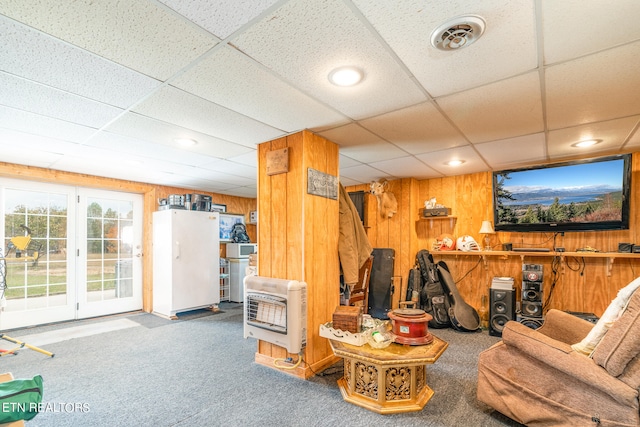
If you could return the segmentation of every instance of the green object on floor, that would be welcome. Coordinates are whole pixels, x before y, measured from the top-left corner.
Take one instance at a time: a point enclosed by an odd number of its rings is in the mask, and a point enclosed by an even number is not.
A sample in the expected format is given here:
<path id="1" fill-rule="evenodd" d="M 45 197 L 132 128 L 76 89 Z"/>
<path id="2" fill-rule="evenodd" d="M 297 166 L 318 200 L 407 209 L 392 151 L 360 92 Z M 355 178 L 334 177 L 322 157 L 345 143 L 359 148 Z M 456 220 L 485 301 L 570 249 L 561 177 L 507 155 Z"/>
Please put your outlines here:
<path id="1" fill-rule="evenodd" d="M 6 423 L 21 420 L 30 420 L 38 414 L 38 407 L 42 400 L 43 392 L 43 379 L 39 374 L 30 379 L 16 379 L 0 383 L 0 423 Z"/>

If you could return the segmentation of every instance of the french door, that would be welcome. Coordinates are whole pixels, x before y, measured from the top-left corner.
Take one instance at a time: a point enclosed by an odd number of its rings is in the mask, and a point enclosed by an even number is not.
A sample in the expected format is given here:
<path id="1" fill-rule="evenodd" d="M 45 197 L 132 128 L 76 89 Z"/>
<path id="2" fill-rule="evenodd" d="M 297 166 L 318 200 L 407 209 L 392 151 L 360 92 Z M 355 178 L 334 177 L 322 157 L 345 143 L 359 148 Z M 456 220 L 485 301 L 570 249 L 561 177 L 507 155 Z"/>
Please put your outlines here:
<path id="1" fill-rule="evenodd" d="M 0 234 L 2 245 L 0 259 L 0 330 L 140 309 L 142 305 L 141 239 L 142 233 L 142 196 L 125 193 L 99 191 L 59 185 L 2 179 L 0 183 Z"/>
<path id="2" fill-rule="evenodd" d="M 78 318 L 82 318 L 142 309 L 142 196 L 135 194 L 79 189 L 79 204 L 78 239 L 80 243 L 78 249 L 77 289 L 78 293 Z"/>

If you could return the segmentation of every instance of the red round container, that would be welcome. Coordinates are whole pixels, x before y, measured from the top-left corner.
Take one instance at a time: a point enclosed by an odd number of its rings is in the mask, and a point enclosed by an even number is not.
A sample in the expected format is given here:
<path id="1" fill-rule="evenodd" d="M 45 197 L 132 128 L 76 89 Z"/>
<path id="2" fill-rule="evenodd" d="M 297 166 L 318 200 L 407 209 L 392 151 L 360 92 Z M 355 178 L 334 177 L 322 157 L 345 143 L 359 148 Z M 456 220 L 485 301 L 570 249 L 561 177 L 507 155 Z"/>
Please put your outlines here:
<path id="1" fill-rule="evenodd" d="M 431 315 L 427 314 L 424 310 L 411 308 L 395 309 L 387 314 L 392 321 L 392 332 L 396 335 L 395 342 L 400 344 L 417 345 L 424 345 L 433 342 L 433 337 L 428 331 L 428 321 L 432 319 Z"/>

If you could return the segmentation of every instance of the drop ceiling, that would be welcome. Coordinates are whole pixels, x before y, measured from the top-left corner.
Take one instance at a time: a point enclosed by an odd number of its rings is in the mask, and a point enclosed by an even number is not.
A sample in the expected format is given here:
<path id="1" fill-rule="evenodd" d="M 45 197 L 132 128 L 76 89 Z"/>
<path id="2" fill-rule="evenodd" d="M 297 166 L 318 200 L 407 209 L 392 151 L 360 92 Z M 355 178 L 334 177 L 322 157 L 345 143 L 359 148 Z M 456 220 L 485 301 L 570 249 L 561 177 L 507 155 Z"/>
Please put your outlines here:
<path id="1" fill-rule="evenodd" d="M 0 12 L 0 161 L 244 197 L 256 197 L 256 144 L 307 129 L 337 143 L 340 148 L 340 181 L 347 185 L 407 177 L 425 179 L 634 151 L 640 146 L 640 48 L 640 3 L 636 0 L 533 0 L 450 0 L 446 1 L 390 0 L 138 0 L 134 1 L 2 0 Z M 483 36 L 463 49 L 442 52 L 430 44 L 432 30 L 460 15 L 477 15 L 487 23 Z M 361 84 L 348 88 L 331 85 L 327 77 L 333 68 L 354 65 L 365 72 Z M 571 145 L 590 137 L 601 141 L 586 152 Z M 195 139 L 198 144 L 182 148 L 173 141 L 180 137 Z M 465 161 L 456 168 L 444 164 L 453 158 Z"/>

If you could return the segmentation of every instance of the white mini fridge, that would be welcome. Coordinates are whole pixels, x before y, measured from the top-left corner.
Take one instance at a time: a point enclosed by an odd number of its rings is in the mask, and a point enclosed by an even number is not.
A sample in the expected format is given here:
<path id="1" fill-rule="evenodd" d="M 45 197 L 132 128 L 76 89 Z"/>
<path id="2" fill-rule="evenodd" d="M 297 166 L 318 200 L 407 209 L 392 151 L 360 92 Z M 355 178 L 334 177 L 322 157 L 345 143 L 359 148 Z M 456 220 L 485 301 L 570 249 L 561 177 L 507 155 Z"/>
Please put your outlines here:
<path id="1" fill-rule="evenodd" d="M 246 274 L 246 270 L 249 264 L 249 260 L 246 258 L 243 259 L 239 258 L 230 258 L 228 259 L 230 266 L 230 301 L 235 302 L 244 302 L 244 278 Z"/>
<path id="2" fill-rule="evenodd" d="M 220 252 L 219 241 L 219 214 L 215 212 L 169 209 L 153 213 L 153 312 L 164 317 L 175 318 L 176 313 L 216 305 L 220 303 L 219 256 Z"/>

